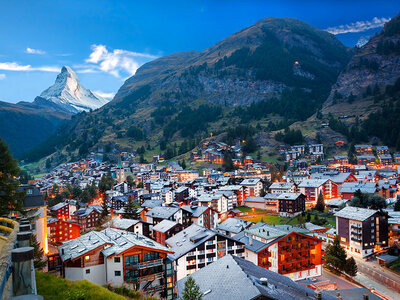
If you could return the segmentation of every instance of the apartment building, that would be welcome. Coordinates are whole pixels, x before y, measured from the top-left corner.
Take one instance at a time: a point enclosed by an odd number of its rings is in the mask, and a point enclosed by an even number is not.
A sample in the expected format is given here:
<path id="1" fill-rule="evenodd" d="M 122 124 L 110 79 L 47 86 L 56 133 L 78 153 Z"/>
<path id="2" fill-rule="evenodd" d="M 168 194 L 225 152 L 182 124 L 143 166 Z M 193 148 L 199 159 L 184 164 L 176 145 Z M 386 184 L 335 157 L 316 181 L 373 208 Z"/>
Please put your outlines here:
<path id="1" fill-rule="evenodd" d="M 337 198 L 338 192 L 338 185 L 329 179 L 307 179 L 299 184 L 300 193 L 306 196 L 306 208 L 311 208 L 315 206 L 317 202 L 318 197 L 321 192 L 324 197 L 325 201 L 329 200 L 333 198 Z"/>
<path id="2" fill-rule="evenodd" d="M 71 221 L 60 219 L 48 217 L 47 220 L 47 235 L 50 242 L 51 243 L 56 245 L 62 242 L 74 239 L 80 236 L 80 225 Z"/>
<path id="3" fill-rule="evenodd" d="M 145 295 L 160 298 L 172 299 L 174 287 L 174 272 L 172 262 L 168 260 L 167 255 L 173 253 L 171 250 L 142 235 L 111 228 L 107 228 L 100 232 L 92 231 L 78 238 L 65 243 L 58 248 L 62 263 L 62 276 L 70 280 L 87 280 L 99 285 L 104 285 L 107 283 L 117 287 L 124 285 L 131 289 L 140 290 Z"/>
<path id="4" fill-rule="evenodd" d="M 262 182 L 260 178 L 245 178 L 240 184 L 242 187 L 243 185 L 244 193 L 244 199 L 248 197 L 257 197 L 261 196 L 261 191 L 262 193 L 263 186 Z"/>
<path id="5" fill-rule="evenodd" d="M 349 252 L 363 258 L 381 250 L 388 246 L 388 218 L 385 213 L 375 210 L 348 206 L 339 211 L 335 214 L 336 218 L 336 225 L 337 235 L 339 236 L 341 245 Z"/>
<path id="6" fill-rule="evenodd" d="M 50 214 L 53 218 L 56 218 L 66 220 L 70 219 L 70 217 L 69 204 L 66 202 L 61 202 L 49 208 Z"/>
<path id="7" fill-rule="evenodd" d="M 189 274 L 193 273 L 219 259 L 227 254 L 231 254 L 241 256 L 244 254 L 244 244 L 219 233 L 194 224 L 193 224 L 167 240 L 166 239 L 166 244 L 174 254 L 169 256 L 175 263 L 176 280 L 179 280 L 185 277 Z"/>

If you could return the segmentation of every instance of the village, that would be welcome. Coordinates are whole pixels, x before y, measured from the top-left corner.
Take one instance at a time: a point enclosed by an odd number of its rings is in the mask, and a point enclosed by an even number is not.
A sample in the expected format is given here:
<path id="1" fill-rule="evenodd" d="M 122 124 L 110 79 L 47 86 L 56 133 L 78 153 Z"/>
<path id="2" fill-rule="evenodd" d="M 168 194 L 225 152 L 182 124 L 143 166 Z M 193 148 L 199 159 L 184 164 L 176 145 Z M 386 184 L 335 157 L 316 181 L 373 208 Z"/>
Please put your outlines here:
<path id="1" fill-rule="evenodd" d="M 356 164 L 351 164 L 348 156 L 335 156 L 324 161 L 324 148 L 322 144 L 293 146 L 289 149 L 279 149 L 289 163 L 289 168 L 278 175 L 272 164 L 257 161 L 250 156 L 244 156 L 240 147 L 209 141 L 201 145 L 201 152 L 192 153 L 193 162 L 205 161 L 216 167 L 199 170 L 185 169 L 176 161 L 164 161 L 162 157 L 155 156 L 152 163 L 139 163 L 135 161 L 135 153 L 120 152 L 117 164 L 99 161 L 93 153 L 85 159 L 60 165 L 41 177 L 21 186 L 26 192 L 23 206 L 41 210 L 31 226 L 46 256 L 48 271 L 71 280 L 85 279 L 100 285 L 127 286 L 144 294 L 169 299 L 178 296 L 189 273 L 204 287 L 219 284 L 211 278 L 204 282 L 201 277 L 215 269 L 218 264 L 251 264 L 261 270 L 267 270 L 291 279 L 294 291 L 300 292 L 303 285 L 327 297 L 350 294 L 369 295 L 370 299 L 392 299 L 400 290 L 395 278 L 399 278 L 398 269 L 400 210 L 398 201 L 399 177 L 398 154 L 391 155 L 386 146 L 355 145 Z M 329 254 L 335 244 L 345 251 L 345 259 L 341 269 L 336 266 Z M 222 171 L 220 167 L 226 158 L 226 151 L 231 155 L 234 171 Z M 270 273 L 265 273 L 262 278 L 269 281 Z"/>

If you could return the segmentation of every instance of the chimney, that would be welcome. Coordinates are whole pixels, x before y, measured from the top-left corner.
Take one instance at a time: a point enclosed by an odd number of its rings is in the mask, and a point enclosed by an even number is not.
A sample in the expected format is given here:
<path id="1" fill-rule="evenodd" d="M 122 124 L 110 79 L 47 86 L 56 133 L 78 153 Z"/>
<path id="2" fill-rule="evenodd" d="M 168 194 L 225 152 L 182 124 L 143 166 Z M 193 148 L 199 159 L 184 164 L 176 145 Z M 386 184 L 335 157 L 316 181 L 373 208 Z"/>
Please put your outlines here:
<path id="1" fill-rule="evenodd" d="M 322 294 L 320 290 L 315 290 L 314 295 L 315 300 L 322 300 Z"/>
<path id="2" fill-rule="evenodd" d="M 252 237 L 250 234 L 249 239 L 249 245 L 251 246 L 253 242 L 252 241 Z"/>
<path id="3" fill-rule="evenodd" d="M 268 287 L 268 279 L 263 277 L 261 278 L 260 279 L 261 284 Z"/>

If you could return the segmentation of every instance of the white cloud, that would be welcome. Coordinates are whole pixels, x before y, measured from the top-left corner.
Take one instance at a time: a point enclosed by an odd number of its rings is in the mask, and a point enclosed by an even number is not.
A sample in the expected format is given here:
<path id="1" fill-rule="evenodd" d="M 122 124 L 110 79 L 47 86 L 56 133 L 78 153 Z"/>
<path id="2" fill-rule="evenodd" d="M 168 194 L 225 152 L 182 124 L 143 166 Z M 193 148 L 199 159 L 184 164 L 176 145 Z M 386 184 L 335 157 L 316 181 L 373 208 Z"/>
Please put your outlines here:
<path id="1" fill-rule="evenodd" d="M 349 24 L 341 25 L 327 28 L 326 31 L 327 31 L 335 35 L 339 34 L 350 33 L 354 33 L 366 31 L 371 29 L 383 27 L 384 24 L 390 20 L 390 18 L 386 18 L 382 17 L 383 18 L 374 17 L 372 20 L 368 21 L 359 21 Z"/>
<path id="2" fill-rule="evenodd" d="M 112 99 L 115 95 L 115 93 L 109 93 L 103 92 L 99 90 L 94 91 L 92 92 L 99 96 L 107 99 Z"/>
<path id="3" fill-rule="evenodd" d="M 84 67 L 84 72 L 90 72 L 95 69 L 111 74 L 116 77 L 120 77 L 120 73 L 127 73 L 130 75 L 134 75 L 136 71 L 140 66 L 146 62 L 158 58 L 155 56 L 150 54 L 128 51 L 127 50 L 115 49 L 111 52 L 103 45 L 92 45 L 92 52 L 89 57 L 89 58 L 84 61 L 88 64 L 80 67 Z"/>
<path id="4" fill-rule="evenodd" d="M 15 71 L 34 71 L 53 72 L 60 72 L 61 69 L 59 67 L 51 66 L 47 66 L 33 67 L 30 65 L 21 65 L 15 62 L 0 62 L 0 70 Z"/>
<path id="5" fill-rule="evenodd" d="M 6 75 L 4 74 L 0 74 L 0 80 L 2 80 L 6 78 Z"/>
<path id="6" fill-rule="evenodd" d="M 32 54 L 36 54 L 41 55 L 46 54 L 46 52 L 42 50 L 30 48 L 28 46 L 25 51 L 25 53 Z"/>

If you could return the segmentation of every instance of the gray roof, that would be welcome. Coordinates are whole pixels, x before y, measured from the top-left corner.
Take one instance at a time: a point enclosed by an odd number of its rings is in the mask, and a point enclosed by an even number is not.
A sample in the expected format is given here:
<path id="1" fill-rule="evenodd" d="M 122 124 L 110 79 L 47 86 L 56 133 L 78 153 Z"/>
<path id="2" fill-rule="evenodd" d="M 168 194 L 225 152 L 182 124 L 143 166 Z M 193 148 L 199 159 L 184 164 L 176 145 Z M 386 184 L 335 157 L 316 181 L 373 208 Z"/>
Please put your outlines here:
<path id="1" fill-rule="evenodd" d="M 348 206 L 335 213 L 335 216 L 353 220 L 362 221 L 363 221 L 377 213 L 377 211 L 375 210 L 370 209 Z"/>
<path id="2" fill-rule="evenodd" d="M 136 224 L 140 222 L 139 220 L 128 219 L 122 218 L 113 218 L 113 219 L 106 223 L 106 225 L 111 227 L 119 229 L 123 229 L 125 230 Z"/>
<path id="3" fill-rule="evenodd" d="M 334 198 L 330 200 L 325 204 L 328 206 L 340 206 L 348 202 L 349 200 L 338 198 Z"/>
<path id="4" fill-rule="evenodd" d="M 292 188 L 294 184 L 291 182 L 274 182 L 274 184 L 273 182 L 269 188 L 270 189 L 290 189 Z"/>
<path id="5" fill-rule="evenodd" d="M 157 206 L 152 209 L 145 214 L 147 216 L 157 218 L 167 219 L 174 215 L 174 214 L 180 210 L 180 208 L 179 207 L 169 206 Z"/>
<path id="6" fill-rule="evenodd" d="M 368 299 L 371 300 L 378 300 L 382 299 L 368 290 L 369 289 L 363 288 L 350 288 L 352 289 L 331 290 L 323 290 L 322 292 L 324 296 L 327 295 L 337 298 L 338 293 L 339 293 L 342 299 L 351 300 L 357 300 L 364 299 L 363 297 L 364 295 L 368 295 Z"/>
<path id="7" fill-rule="evenodd" d="M 204 227 L 199 226 L 195 224 L 193 224 L 180 232 L 166 240 L 166 243 L 171 249 L 175 254 L 170 256 L 174 259 L 177 259 L 189 252 L 196 247 L 211 238 L 218 234 L 217 233 L 208 229 Z"/>
<path id="8" fill-rule="evenodd" d="M 273 225 L 265 224 L 261 222 L 260 222 L 255 225 L 245 230 L 246 233 L 260 237 L 266 239 L 264 240 L 269 240 L 281 237 L 286 235 L 292 232 L 295 232 L 305 234 L 312 232 L 309 230 L 298 227 L 296 227 L 289 225 Z"/>
<path id="9" fill-rule="evenodd" d="M 307 179 L 303 181 L 299 184 L 299 187 L 318 187 L 324 184 L 328 179 Z"/>
<path id="10" fill-rule="evenodd" d="M 331 172 L 328 172 L 324 173 L 315 173 L 311 174 L 310 178 L 313 179 L 329 179 L 334 182 L 337 183 L 343 183 L 351 174 L 352 173 Z"/>
<path id="11" fill-rule="evenodd" d="M 162 220 L 162 221 L 153 227 L 153 231 L 157 231 L 163 233 L 164 233 L 171 229 L 177 225 L 178 225 L 178 223 L 168 220 Z"/>
<path id="12" fill-rule="evenodd" d="M 364 193 L 368 193 L 371 194 L 375 193 L 376 189 L 376 183 L 372 182 L 344 182 L 340 191 L 342 193 L 353 193 L 359 190 Z"/>
<path id="13" fill-rule="evenodd" d="M 208 208 L 209 207 L 204 206 L 186 205 L 182 205 L 181 208 L 186 211 L 192 213 L 192 217 L 194 217 L 196 218 L 202 215 Z"/>
<path id="14" fill-rule="evenodd" d="M 111 246 L 102 250 L 102 254 L 106 257 L 113 255 L 117 255 L 125 251 L 134 246 L 140 246 L 150 248 L 157 250 L 171 252 L 168 248 L 142 235 L 112 228 L 107 228 L 100 232 L 92 231 L 73 240 L 65 242 L 63 245 L 58 247 L 62 261 L 72 260 L 81 256 L 101 246 L 104 246 L 108 244 Z"/>
<path id="15" fill-rule="evenodd" d="M 153 208 L 159 206 L 161 206 L 163 202 L 163 200 L 148 200 L 144 201 L 141 205 L 141 207 Z"/>
<path id="16" fill-rule="evenodd" d="M 266 200 L 262 197 L 255 197 L 249 196 L 251 197 L 248 197 L 243 201 L 247 202 L 251 202 L 264 203 L 265 201 Z"/>
<path id="17" fill-rule="evenodd" d="M 250 226 L 252 223 L 252 222 L 244 220 L 242 220 L 234 218 L 229 218 L 217 226 L 217 229 L 234 233 L 238 233 Z"/>
<path id="18" fill-rule="evenodd" d="M 246 235 L 244 231 L 243 231 L 232 237 L 236 240 L 245 244 L 245 248 L 255 253 L 257 253 L 262 250 L 269 246 L 267 245 L 269 244 L 253 239 L 250 243 L 250 238 Z"/>
<path id="19" fill-rule="evenodd" d="M 245 179 L 239 184 L 244 185 L 254 185 L 258 183 L 261 179 L 259 178 L 247 178 Z"/>
<path id="20" fill-rule="evenodd" d="M 65 206 L 69 205 L 69 204 L 65 202 L 60 202 L 62 203 L 59 203 L 49 208 L 49 209 L 53 211 L 56 210 L 57 210 L 64 207 Z"/>
<path id="21" fill-rule="evenodd" d="M 286 300 L 291 299 L 313 299 L 314 291 L 308 288 L 296 283 L 289 278 L 274 272 L 267 270 L 241 258 L 230 255 L 226 255 L 220 259 L 190 275 L 178 281 L 177 286 L 178 296 L 181 296 L 185 282 L 189 276 L 193 278 L 203 294 L 203 300 L 214 300 L 226 299 L 235 300 L 254 299 L 263 296 L 270 299 Z M 322 295 L 324 300 L 336 299 L 332 296 Z M 267 285 L 261 283 L 261 277 L 267 281 Z"/>

